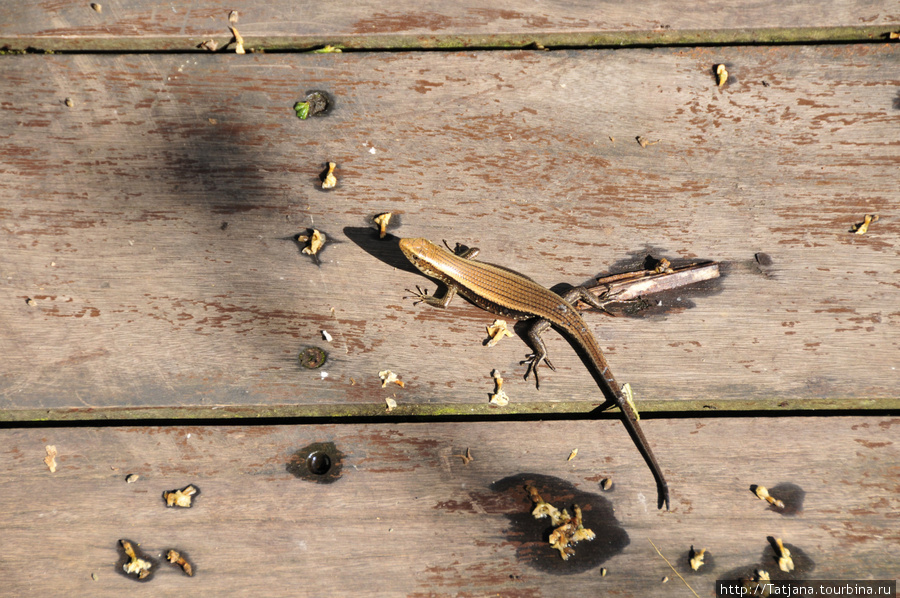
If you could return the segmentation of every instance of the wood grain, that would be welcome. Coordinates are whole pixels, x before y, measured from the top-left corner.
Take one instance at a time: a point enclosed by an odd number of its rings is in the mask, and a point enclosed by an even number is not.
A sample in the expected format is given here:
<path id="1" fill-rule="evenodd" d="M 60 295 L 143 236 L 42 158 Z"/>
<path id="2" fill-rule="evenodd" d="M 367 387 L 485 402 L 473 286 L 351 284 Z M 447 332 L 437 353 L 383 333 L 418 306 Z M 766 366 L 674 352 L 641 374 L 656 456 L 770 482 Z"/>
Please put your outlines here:
<path id="1" fill-rule="evenodd" d="M 900 490 L 897 418 L 684 419 L 646 422 L 673 490 L 672 512 L 656 511 L 652 478 L 618 422 L 567 422 L 226 427 L 142 427 L 10 429 L 0 431 L 0 551 L 0 575 L 5 595 L 120 595 L 149 591 L 155 596 L 250 594 L 264 586 L 269 596 L 325 595 L 442 596 L 499 594 L 505 596 L 686 596 L 691 595 L 649 545 L 651 539 L 702 596 L 712 596 L 713 581 L 756 566 L 780 576 L 767 552 L 767 536 L 781 537 L 792 549 L 797 577 L 824 579 L 894 579 L 899 539 L 896 523 Z M 518 482 L 499 483 L 519 474 L 539 482 L 545 498 L 560 507 L 575 497 L 595 506 L 585 512 L 586 525 L 616 533 L 627 545 L 604 560 L 594 555 L 611 536 L 578 545 L 573 559 L 563 564 L 533 531 L 516 534 L 516 521 L 528 521 L 531 504 Z M 189 554 L 196 572 L 191 579 L 165 562 L 146 586 L 119 574 L 117 540 L 128 538 L 154 559 L 171 547 Z M 296 478 L 286 470 L 294 453 L 314 442 L 332 442 L 344 455 L 341 477 L 329 485 Z M 790 516 L 775 512 L 749 490 L 752 484 L 794 488 L 802 511 Z M 191 510 L 166 509 L 161 492 L 194 484 L 201 490 Z M 685 555 L 691 545 L 709 550 L 708 564 L 697 573 L 688 572 Z M 59 470 L 53 475 L 42 462 L 46 443 L 57 446 Z M 475 460 L 465 466 L 459 457 L 468 447 Z M 598 489 L 603 477 L 614 480 L 611 492 Z M 614 508 L 612 519 L 598 520 L 603 508 Z M 565 461 L 572 447 L 580 449 L 575 460 Z M 131 472 L 141 476 L 134 484 L 124 482 Z"/>
<path id="2" fill-rule="evenodd" d="M 649 254 L 675 259 L 721 261 L 725 275 L 715 286 L 666 298 L 659 313 L 635 319 L 587 316 L 620 382 L 631 382 L 643 410 L 897 406 L 898 383 L 897 180 L 900 50 L 887 46 L 860 46 L 431 54 L 19 56 L 0 61 L 7 88 L 0 113 L 0 408 L 3 419 L 188 416 L 170 409 L 192 408 L 205 415 L 382 413 L 384 397 L 434 413 L 485 410 L 494 367 L 507 378 L 514 409 L 597 405 L 601 397 L 565 340 L 547 335 L 557 373 L 547 372 L 542 392 L 520 379 L 526 346 L 516 338 L 489 349 L 479 346 L 492 317 L 458 300 L 444 312 L 402 299 L 405 287 L 434 285 L 409 270 L 395 246 L 364 232 L 372 215 L 389 210 L 399 215 L 392 233 L 480 245 L 482 259 L 517 269 L 548 286 L 634 268 Z M 336 106 L 329 116 L 299 121 L 291 107 L 312 88 L 332 93 Z M 292 236 L 316 226 L 331 238 L 318 264 L 301 253 Z M 327 366 L 310 372 L 297 366 L 297 354 L 311 344 L 329 351 Z M 337 162 L 338 187 L 330 193 L 318 189 L 318 175 L 328 160 Z M 408 386 L 382 389 L 376 373 L 387 368 L 399 373 Z M 848 233 L 868 212 L 883 215 L 864 237 Z M 725 62 L 733 79 L 717 89 L 711 67 Z M 639 135 L 661 143 L 643 148 L 634 140 Z M 771 257 L 764 267 L 753 257 L 762 251 Z"/>
<path id="3" fill-rule="evenodd" d="M 768 4 L 743 0 L 714 0 L 678 4 L 656 0 L 637 3 L 542 0 L 535 1 L 505 0 L 489 3 L 397 0 L 389 3 L 372 1 L 299 3 L 285 1 L 241 3 L 237 25 L 249 48 L 282 49 L 312 48 L 328 44 L 359 49 L 521 47 L 537 42 L 547 46 L 559 46 L 793 42 L 808 41 L 876 41 L 900 25 L 900 15 L 891 3 L 850 0 L 826 3 L 798 2 L 780 5 L 776 11 Z M 0 5 L 0 47 L 15 49 L 132 51 L 137 50 L 192 50 L 205 40 L 214 39 L 221 49 L 232 39 L 227 16 L 232 8 L 210 0 L 160 3 L 147 0 L 108 0 L 102 3 L 102 13 L 91 9 L 91 3 L 62 3 L 52 0 L 28 2 L 7 2 Z"/>

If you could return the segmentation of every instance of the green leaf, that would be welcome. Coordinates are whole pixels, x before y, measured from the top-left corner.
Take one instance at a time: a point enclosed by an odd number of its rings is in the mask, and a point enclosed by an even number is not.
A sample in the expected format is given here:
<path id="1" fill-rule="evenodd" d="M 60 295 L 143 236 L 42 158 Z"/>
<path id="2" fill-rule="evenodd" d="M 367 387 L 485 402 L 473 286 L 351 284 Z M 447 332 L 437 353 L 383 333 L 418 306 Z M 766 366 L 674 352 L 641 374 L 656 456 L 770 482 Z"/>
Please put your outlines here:
<path id="1" fill-rule="evenodd" d="M 294 105 L 294 109 L 298 118 L 302 120 L 306 120 L 309 115 L 310 106 L 309 102 L 298 102 Z"/>

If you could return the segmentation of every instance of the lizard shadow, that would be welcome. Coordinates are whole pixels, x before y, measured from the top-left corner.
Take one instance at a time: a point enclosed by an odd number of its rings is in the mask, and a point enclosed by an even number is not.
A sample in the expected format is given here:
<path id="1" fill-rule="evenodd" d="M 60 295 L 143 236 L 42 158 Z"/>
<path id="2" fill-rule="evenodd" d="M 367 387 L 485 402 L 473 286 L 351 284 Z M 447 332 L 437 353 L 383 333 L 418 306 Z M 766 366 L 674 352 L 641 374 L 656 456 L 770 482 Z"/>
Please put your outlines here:
<path id="1" fill-rule="evenodd" d="M 347 238 L 371 256 L 396 269 L 408 272 L 420 274 L 419 270 L 408 260 L 399 248 L 400 237 L 387 233 L 381 239 L 378 231 L 369 227 L 345 227 L 343 231 Z"/>

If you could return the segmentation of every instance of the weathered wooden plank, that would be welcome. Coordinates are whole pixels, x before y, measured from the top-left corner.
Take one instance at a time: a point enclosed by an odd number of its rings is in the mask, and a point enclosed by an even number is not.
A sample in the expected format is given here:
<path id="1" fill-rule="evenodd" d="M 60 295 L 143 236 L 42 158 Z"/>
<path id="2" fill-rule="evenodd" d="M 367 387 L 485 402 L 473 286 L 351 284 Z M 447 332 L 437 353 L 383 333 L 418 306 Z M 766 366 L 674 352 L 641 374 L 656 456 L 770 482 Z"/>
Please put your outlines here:
<path id="1" fill-rule="evenodd" d="M 642 409 L 896 407 L 898 302 L 896 196 L 899 51 L 894 46 L 430 54 L 211 56 L 22 56 L 0 62 L 8 90 L 1 104 L 0 277 L 0 407 L 4 418 L 185 416 L 162 408 L 197 407 L 195 414 L 343 414 L 381 412 L 385 396 L 433 413 L 485 409 L 494 367 L 504 373 L 514 409 L 581 403 L 580 411 L 599 403 L 599 394 L 579 360 L 560 337 L 547 335 L 557 373 L 547 373 L 541 393 L 520 378 L 525 345 L 515 338 L 490 349 L 479 346 L 490 316 L 459 301 L 443 312 L 402 299 L 405 288 L 428 282 L 410 271 L 394 246 L 357 232 L 382 210 L 400 213 L 395 233 L 480 245 L 483 259 L 516 268 L 549 286 L 633 267 L 647 255 L 722 261 L 727 274 L 713 289 L 666 298 L 661 312 L 640 318 L 587 317 L 620 380 L 632 383 Z M 290 107 L 309 89 L 333 93 L 336 107 L 328 117 L 299 121 Z M 332 239 L 316 265 L 290 238 L 312 225 Z M 295 358 L 309 344 L 330 351 L 323 370 L 303 370 Z M 330 193 L 316 188 L 325 161 L 336 161 L 339 186 Z M 884 215 L 863 237 L 847 232 L 866 212 Z M 377 372 L 394 369 L 408 385 L 381 390 Z M 734 80 L 719 89 L 710 69 L 725 62 Z M 643 148 L 634 141 L 636 134 L 661 143 Z M 761 266 L 753 257 L 761 251 L 772 260 Z"/>
<path id="2" fill-rule="evenodd" d="M 0 578 L 8 595 L 123 595 L 141 588 L 118 572 L 117 540 L 128 538 L 154 558 L 170 547 L 187 553 L 195 566 L 193 579 L 165 563 L 143 589 L 159 596 L 249 594 L 263 586 L 270 596 L 374 595 L 645 596 L 691 595 L 647 542 L 652 540 L 701 596 L 711 596 L 714 581 L 756 566 L 782 577 L 766 553 L 768 536 L 782 538 L 792 549 L 798 579 L 895 579 L 900 476 L 896 418 L 689 419 L 645 422 L 673 488 L 672 512 L 655 510 L 653 481 L 620 425 L 616 421 L 319 426 L 82 428 L 9 429 L 0 431 L 0 551 Z M 522 485 L 531 479 L 557 508 L 581 501 L 587 526 L 606 533 L 592 543 L 581 543 L 566 564 L 541 542 L 542 525 L 528 518 L 531 505 Z M 343 455 L 340 478 L 327 485 L 296 477 L 288 471 L 294 454 L 317 442 L 331 442 Z M 190 510 L 166 509 L 161 493 L 190 484 L 201 490 Z M 799 511 L 790 516 L 775 511 L 751 493 L 750 485 L 764 485 Z M 699 573 L 688 572 L 684 557 L 692 544 L 710 553 Z M 58 470 L 52 475 L 42 461 L 48 443 L 58 448 Z M 605 476 L 613 480 L 612 490 L 604 493 L 598 485 Z M 465 465 L 459 456 L 468 448 L 475 460 Z M 133 472 L 141 478 L 131 485 L 124 479 Z M 565 461 L 572 448 L 580 449 L 575 460 Z"/>
<path id="3" fill-rule="evenodd" d="M 486 5 L 476 2 L 325 2 L 300 4 L 285 1 L 241 3 L 238 27 L 248 47 L 269 49 L 308 48 L 330 44 L 356 49 L 401 48 L 520 47 L 537 42 L 547 46 L 621 45 L 822 41 L 869 41 L 878 39 L 900 25 L 900 16 L 892 3 L 851 0 L 825 3 L 803 2 L 779 6 L 777 10 L 764 3 L 730 0 L 684 3 L 673 3 L 656 0 L 637 3 L 504 0 Z M 189 50 L 212 38 L 222 48 L 232 39 L 227 20 L 231 8 L 213 1 L 156 3 L 145 0 L 101 1 L 102 11 L 91 10 L 92 3 L 70 4 L 44 0 L 33 2 L 2 3 L 0 10 L 0 46 L 18 50 L 29 48 L 57 50 Z"/>

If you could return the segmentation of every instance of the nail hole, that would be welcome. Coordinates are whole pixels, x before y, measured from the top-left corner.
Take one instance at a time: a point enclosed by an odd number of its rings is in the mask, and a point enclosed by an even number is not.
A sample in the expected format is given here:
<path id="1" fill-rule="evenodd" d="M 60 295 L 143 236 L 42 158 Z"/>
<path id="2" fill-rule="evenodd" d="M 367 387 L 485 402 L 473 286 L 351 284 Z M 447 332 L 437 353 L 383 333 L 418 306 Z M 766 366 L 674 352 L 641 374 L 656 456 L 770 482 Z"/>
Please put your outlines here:
<path id="1" fill-rule="evenodd" d="M 316 475 L 324 475 L 331 469 L 331 459 L 325 452 L 312 452 L 307 459 L 307 467 L 310 472 Z"/>
<path id="2" fill-rule="evenodd" d="M 317 347 L 307 347 L 302 350 L 299 355 L 299 362 L 301 366 L 307 369 L 315 369 L 321 367 L 325 363 L 327 356 L 325 351 Z"/>

